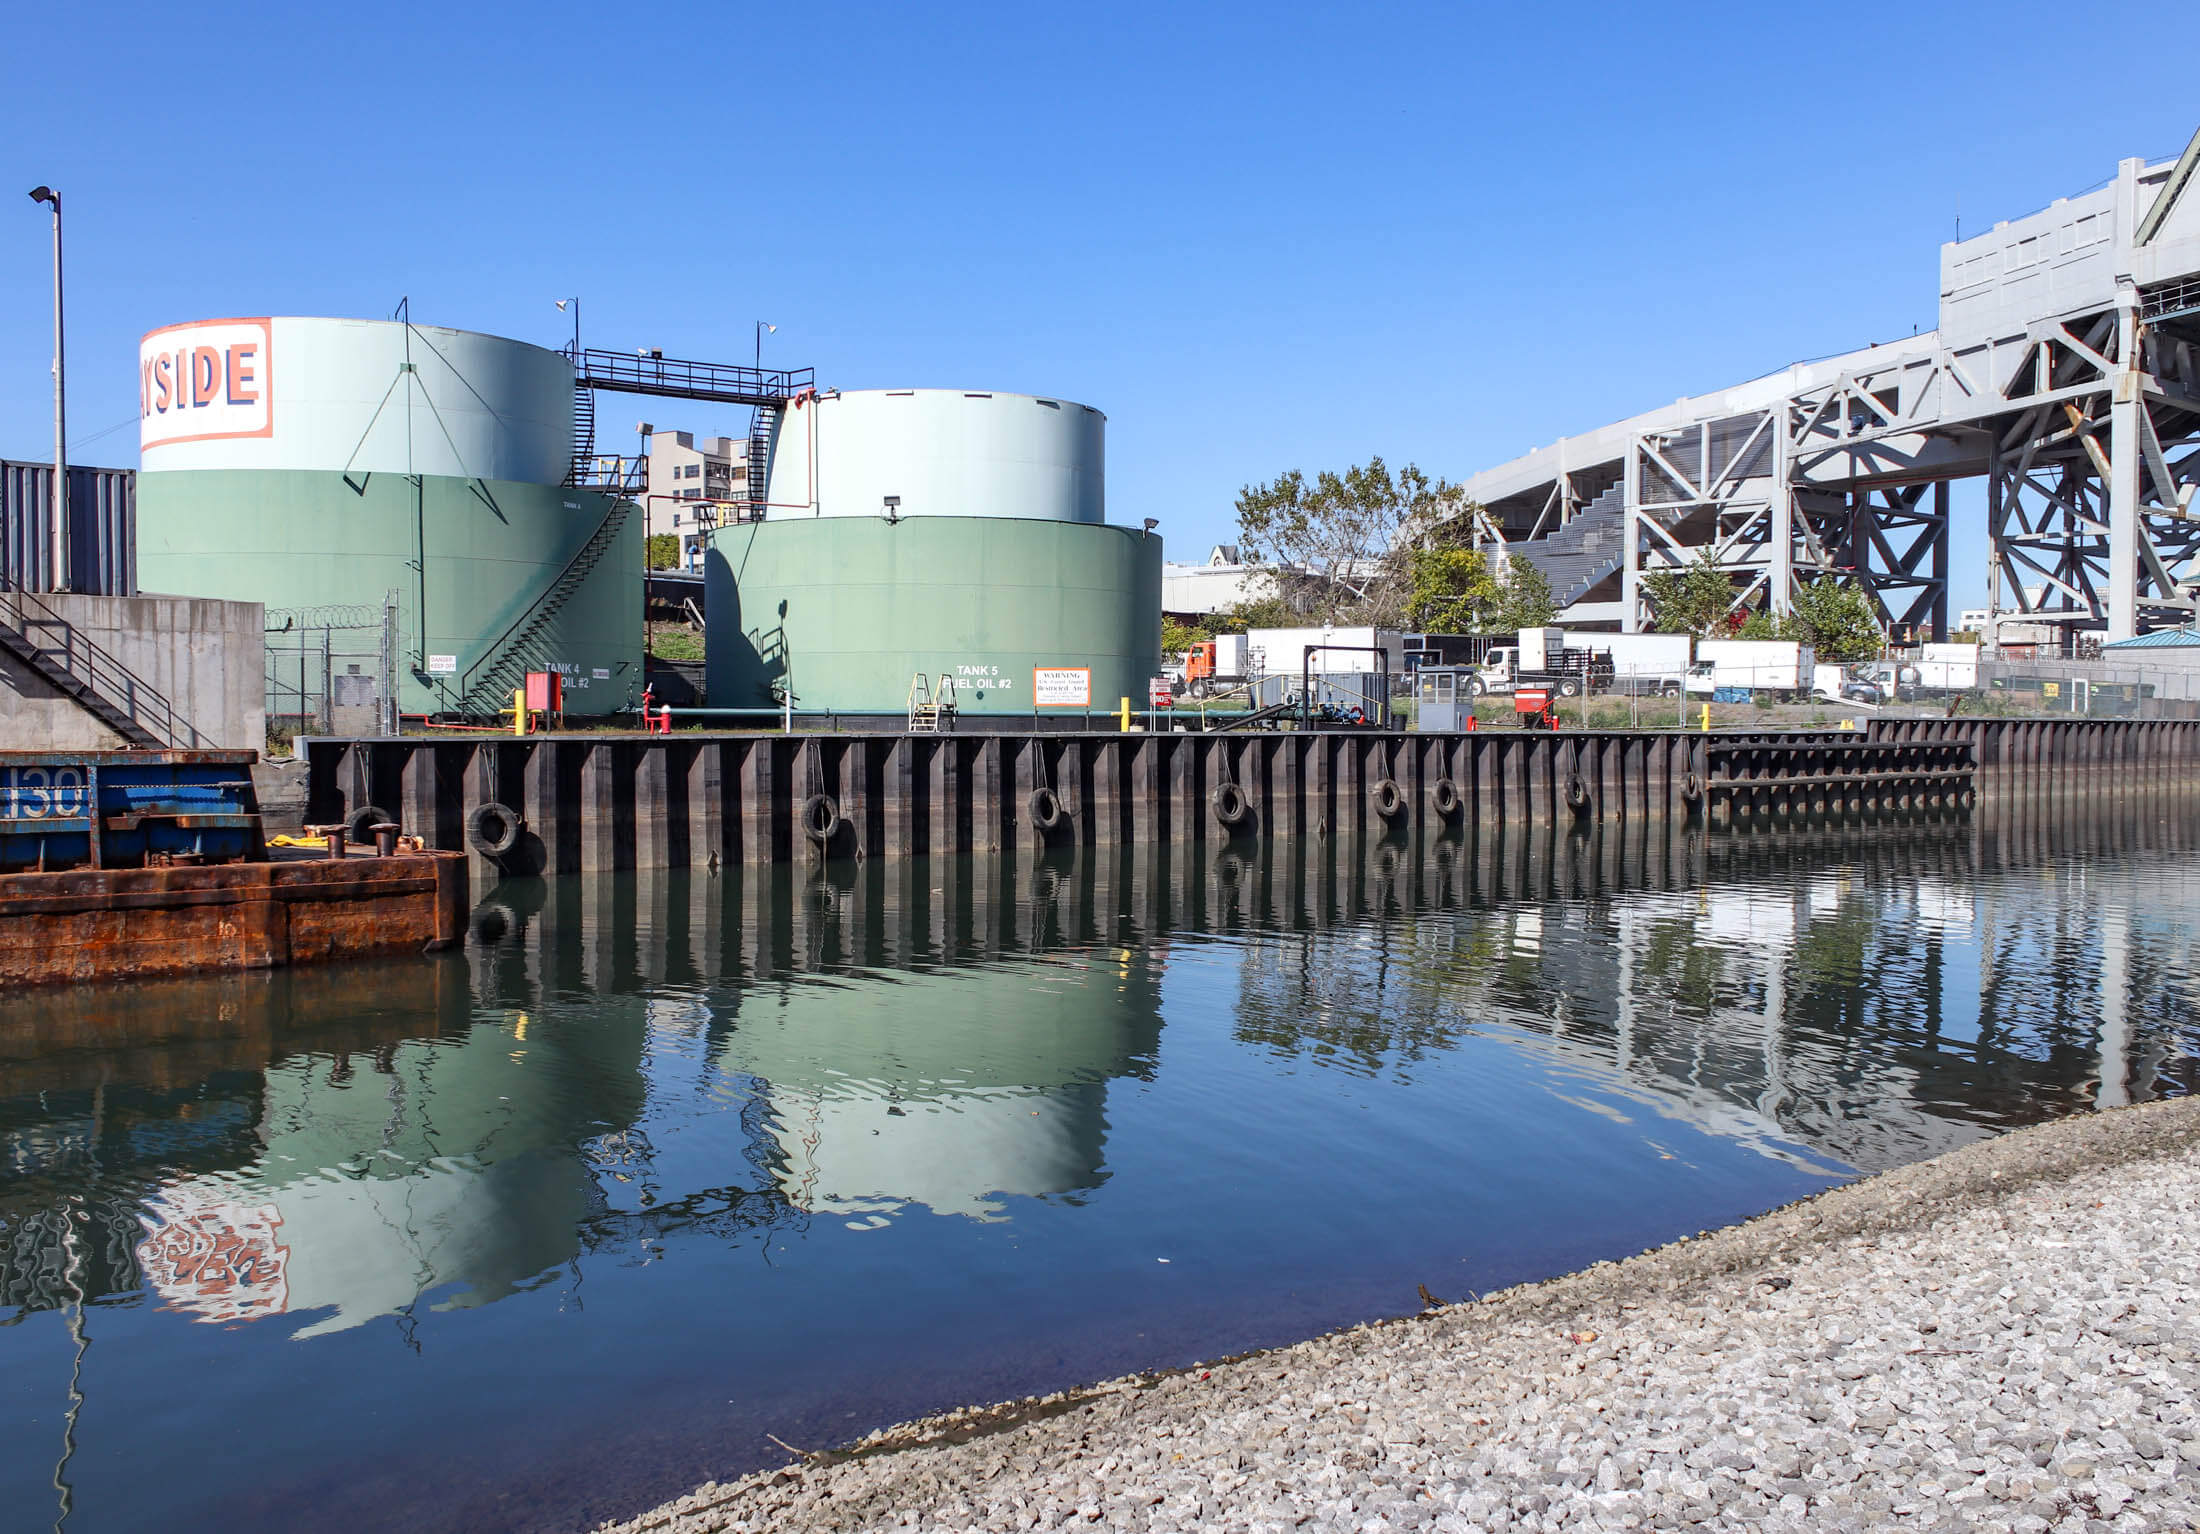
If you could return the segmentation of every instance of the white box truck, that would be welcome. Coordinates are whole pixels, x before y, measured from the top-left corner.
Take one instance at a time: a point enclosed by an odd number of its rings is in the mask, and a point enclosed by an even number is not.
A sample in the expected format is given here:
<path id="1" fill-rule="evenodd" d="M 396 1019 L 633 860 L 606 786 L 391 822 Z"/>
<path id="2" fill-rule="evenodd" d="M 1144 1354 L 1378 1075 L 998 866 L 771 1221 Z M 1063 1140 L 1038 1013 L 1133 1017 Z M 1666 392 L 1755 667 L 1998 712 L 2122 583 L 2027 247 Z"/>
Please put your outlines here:
<path id="1" fill-rule="evenodd" d="M 1815 656 L 1810 646 L 1798 642 L 1765 640 L 1706 640 L 1697 645 L 1697 659 L 1687 673 L 1685 686 L 1689 695 L 1709 698 L 1720 691 L 1767 692 L 1798 697 L 1809 695 L 1814 683 Z"/>
<path id="2" fill-rule="evenodd" d="M 1978 668 L 1979 646 L 1964 643 L 1924 644 L 1917 664 L 1918 684 L 1922 689 L 1944 692 L 1967 691 L 1978 687 Z"/>
<path id="3" fill-rule="evenodd" d="M 1313 675 L 1363 674 L 1378 671 L 1380 662 L 1370 650 L 1379 646 L 1387 657 L 1389 673 L 1396 678 L 1405 674 L 1402 633 L 1364 627 L 1253 629 L 1247 633 L 1248 661 L 1256 663 L 1262 676 L 1298 676 L 1308 660 L 1304 652 L 1308 646 L 1345 646 L 1317 650 L 1309 659 Z"/>
<path id="4" fill-rule="evenodd" d="M 1686 634 L 1576 634 L 1572 643 L 1580 649 L 1609 656 L 1611 666 L 1611 688 L 1616 692 L 1639 695 L 1653 693 L 1677 697 L 1693 660 L 1693 638 Z"/>

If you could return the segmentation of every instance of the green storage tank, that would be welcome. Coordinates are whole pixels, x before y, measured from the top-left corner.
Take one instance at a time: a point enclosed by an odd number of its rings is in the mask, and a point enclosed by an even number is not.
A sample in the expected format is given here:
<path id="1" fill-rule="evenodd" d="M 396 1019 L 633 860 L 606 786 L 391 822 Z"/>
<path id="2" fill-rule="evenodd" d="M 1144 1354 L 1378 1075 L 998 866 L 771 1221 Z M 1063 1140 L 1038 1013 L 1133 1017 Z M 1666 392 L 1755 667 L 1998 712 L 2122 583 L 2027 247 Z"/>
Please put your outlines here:
<path id="1" fill-rule="evenodd" d="M 1141 709 L 1159 666 L 1162 541 L 1149 531 L 1108 525 L 1104 520 L 1103 417 L 1089 406 L 1031 396 L 969 391 L 905 390 L 828 393 L 782 410 L 772 437 L 765 519 L 721 528 L 711 535 L 706 560 L 709 701 L 717 707 L 773 707 L 791 690 L 797 709 L 894 716 L 904 715 L 917 677 L 934 693 L 945 676 L 960 712 L 985 716 L 1114 711 L 1124 697 Z"/>
<path id="2" fill-rule="evenodd" d="M 495 713 L 525 670 L 561 671 L 568 714 L 596 715 L 634 708 L 642 691 L 643 527 L 632 501 L 566 484 L 574 460 L 574 372 L 560 353 L 508 339 L 404 322 L 278 317 L 203 321 L 154 331 L 141 342 L 141 470 L 138 482 L 138 560 L 143 589 L 258 602 L 274 610 L 342 606 L 380 609 L 387 592 L 399 593 L 399 706 L 405 713 Z"/>

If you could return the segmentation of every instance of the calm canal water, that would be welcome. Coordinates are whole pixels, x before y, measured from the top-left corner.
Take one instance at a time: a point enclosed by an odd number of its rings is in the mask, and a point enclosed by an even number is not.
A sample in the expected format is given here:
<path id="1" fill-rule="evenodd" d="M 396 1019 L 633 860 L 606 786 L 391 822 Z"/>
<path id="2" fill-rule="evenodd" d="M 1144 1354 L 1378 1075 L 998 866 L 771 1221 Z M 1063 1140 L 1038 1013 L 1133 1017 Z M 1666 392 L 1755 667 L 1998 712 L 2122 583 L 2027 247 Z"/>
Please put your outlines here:
<path id="1" fill-rule="evenodd" d="M 2193 949 L 2200 932 L 2200 803 L 2169 793 L 2100 806 L 1992 805 L 1971 825 L 1730 838 L 1665 827 L 1237 852 L 1138 850 L 1047 864 L 991 859 L 772 876 L 666 877 L 502 886 L 483 903 L 466 953 L 373 966 L 0 1001 L 0 1500 L 9 1527 L 288 1529 L 574 1529 L 782 1456 L 766 1436 L 821 1447 L 910 1414 L 1212 1356 L 1418 1308 L 1417 1285 L 1448 1299 L 1631 1252 L 2033 1120 L 2200 1085 Z"/>

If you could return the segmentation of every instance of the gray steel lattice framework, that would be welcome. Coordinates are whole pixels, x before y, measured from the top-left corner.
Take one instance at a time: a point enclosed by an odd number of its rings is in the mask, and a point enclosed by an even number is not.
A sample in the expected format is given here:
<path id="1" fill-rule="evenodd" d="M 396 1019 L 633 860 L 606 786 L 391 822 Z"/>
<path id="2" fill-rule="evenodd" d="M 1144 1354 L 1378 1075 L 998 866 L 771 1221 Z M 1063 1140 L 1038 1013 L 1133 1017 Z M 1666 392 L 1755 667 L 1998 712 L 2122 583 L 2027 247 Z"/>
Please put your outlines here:
<path id="1" fill-rule="evenodd" d="M 2193 506 L 2200 457 L 2200 192 L 2189 192 L 2200 155 L 2199 134 L 2177 162 L 2124 161 L 2107 186 L 1942 249 L 1941 324 L 1935 332 L 1806 364 L 1570 438 L 1469 479 L 1483 525 L 1545 568 L 1571 622 L 1647 623 L 1644 577 L 1707 557 L 1734 580 L 1734 603 L 1787 610 L 1800 583 L 1837 578 L 1862 584 L 1888 627 L 1943 637 L 1948 626 L 1949 482 L 1982 477 L 1987 483 L 1991 609 L 1999 615 L 2119 638 L 2200 616 L 2200 523 Z"/>

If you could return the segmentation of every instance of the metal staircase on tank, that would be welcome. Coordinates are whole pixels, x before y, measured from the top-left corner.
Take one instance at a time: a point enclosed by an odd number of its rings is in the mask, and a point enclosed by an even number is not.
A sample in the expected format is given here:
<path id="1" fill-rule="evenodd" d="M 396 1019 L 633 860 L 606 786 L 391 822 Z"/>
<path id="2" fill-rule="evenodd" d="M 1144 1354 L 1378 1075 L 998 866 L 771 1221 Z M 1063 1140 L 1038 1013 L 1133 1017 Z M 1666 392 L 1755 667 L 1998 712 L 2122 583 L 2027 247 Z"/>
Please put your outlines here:
<path id="1" fill-rule="evenodd" d="M 178 716 L 170 700 L 34 596 L 0 579 L 0 647 L 55 689 L 111 729 L 129 745 L 149 749 L 191 749 L 207 744 L 195 728 Z"/>
<path id="2" fill-rule="evenodd" d="M 764 520 L 768 492 L 770 459 L 780 420 L 780 408 L 761 404 L 754 408 L 751 427 L 747 442 L 744 475 L 748 518 L 752 521 Z"/>
<path id="3" fill-rule="evenodd" d="M 945 673 L 939 677 L 937 691 L 933 691 L 925 674 L 918 672 L 913 677 L 909 694 L 907 729 L 909 733 L 939 733 L 943 718 L 951 721 L 956 711 L 953 678 Z"/>
<path id="4" fill-rule="evenodd" d="M 491 717 L 508 706 L 512 694 L 530 669 L 531 648 L 543 637 L 567 603 L 609 551 L 637 508 L 633 500 L 615 499 L 600 525 L 542 594 L 484 653 L 482 659 L 465 674 L 454 712 L 468 715 Z"/>
<path id="5" fill-rule="evenodd" d="M 1570 522 L 1549 537 L 1511 546 L 1507 552 L 1514 557 L 1524 557 L 1540 569 L 1548 581 L 1558 609 L 1562 611 L 1621 569 L 1625 548 L 1625 484 L 1618 481 L 1581 508 Z"/>
<path id="6" fill-rule="evenodd" d="M 585 483 L 594 460 L 595 390 L 587 385 L 577 383 L 574 389 L 573 413 L 572 458 L 566 482 L 570 487 Z"/>

